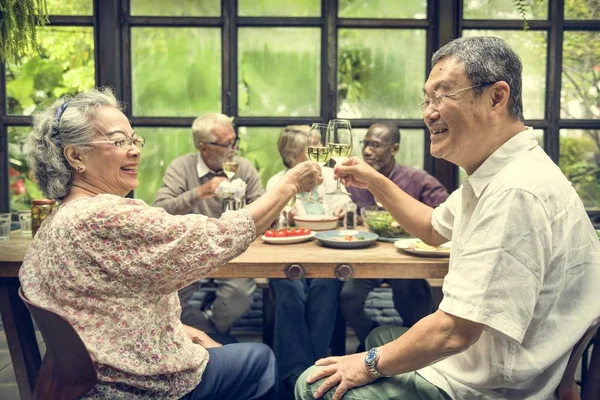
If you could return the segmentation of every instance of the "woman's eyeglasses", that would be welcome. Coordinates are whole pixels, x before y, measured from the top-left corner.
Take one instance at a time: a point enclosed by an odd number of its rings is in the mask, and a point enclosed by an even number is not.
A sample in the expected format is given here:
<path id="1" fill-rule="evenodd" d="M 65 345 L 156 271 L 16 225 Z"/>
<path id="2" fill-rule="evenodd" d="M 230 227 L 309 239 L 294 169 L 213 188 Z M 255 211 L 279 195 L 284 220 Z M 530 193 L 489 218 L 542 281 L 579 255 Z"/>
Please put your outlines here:
<path id="1" fill-rule="evenodd" d="M 89 144 L 114 144 L 116 147 L 123 148 L 125 145 L 130 146 L 134 145 L 138 148 L 143 148 L 145 144 L 145 139 L 139 136 L 134 138 L 128 137 L 121 139 L 113 140 L 97 141 L 89 142 Z"/>

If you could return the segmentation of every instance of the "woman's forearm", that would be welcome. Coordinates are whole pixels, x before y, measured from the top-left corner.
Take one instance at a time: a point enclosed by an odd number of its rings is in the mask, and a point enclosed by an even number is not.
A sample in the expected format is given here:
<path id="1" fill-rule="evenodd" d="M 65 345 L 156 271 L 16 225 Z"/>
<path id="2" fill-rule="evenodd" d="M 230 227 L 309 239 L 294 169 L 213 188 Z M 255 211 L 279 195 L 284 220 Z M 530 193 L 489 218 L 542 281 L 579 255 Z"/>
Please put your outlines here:
<path id="1" fill-rule="evenodd" d="M 259 198 L 244 208 L 253 220 L 256 226 L 256 235 L 260 234 L 265 231 L 278 216 L 291 198 L 296 195 L 296 186 L 292 184 L 286 179 L 281 179 L 278 184 Z"/>

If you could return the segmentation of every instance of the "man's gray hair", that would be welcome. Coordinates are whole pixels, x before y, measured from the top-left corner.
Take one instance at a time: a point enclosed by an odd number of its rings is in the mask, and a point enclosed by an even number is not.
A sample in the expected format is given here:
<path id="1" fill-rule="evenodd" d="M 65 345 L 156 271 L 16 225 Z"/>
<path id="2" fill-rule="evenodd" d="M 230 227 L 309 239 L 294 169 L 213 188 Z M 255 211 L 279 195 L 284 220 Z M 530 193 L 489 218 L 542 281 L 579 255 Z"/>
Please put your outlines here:
<path id="1" fill-rule="evenodd" d="M 487 85 L 500 81 L 506 82 L 510 87 L 510 96 L 508 102 L 509 114 L 516 120 L 524 121 L 522 98 L 522 64 L 520 58 L 503 39 L 495 37 L 476 36 L 478 37 L 462 37 L 450 42 L 435 52 L 432 58 L 432 67 L 442 59 L 450 57 L 455 57 L 462 61 L 467 75 L 473 85 L 483 85 L 473 89 L 476 96 L 480 95 Z"/>
<path id="2" fill-rule="evenodd" d="M 196 147 L 201 143 L 209 143 L 215 141 L 216 137 L 212 134 L 212 130 L 218 125 L 229 124 L 233 123 L 233 118 L 219 113 L 207 113 L 195 119 L 192 125 L 193 140 Z"/>
<path id="3" fill-rule="evenodd" d="M 304 152 L 310 130 L 310 126 L 306 125 L 291 125 L 282 129 L 282 130 L 278 139 L 278 149 L 284 164 L 287 168 L 292 168 L 297 157 Z"/>
<path id="4" fill-rule="evenodd" d="M 100 88 L 79 93 L 70 97 L 64 97 L 55 101 L 51 106 L 33 115 L 33 130 L 29 136 L 26 147 L 28 151 L 28 160 L 31 171 L 39 187 L 47 198 L 62 200 L 68 195 L 71 189 L 74 170 L 68 162 L 64 154 L 64 148 L 68 145 L 74 146 L 78 151 L 83 153 L 92 150 L 88 143 L 93 140 L 96 130 L 94 124 L 94 120 L 97 108 L 103 106 L 109 106 L 122 110 L 121 105 L 110 88 Z M 65 107 L 63 113 L 57 119 L 57 112 L 61 107 Z"/>

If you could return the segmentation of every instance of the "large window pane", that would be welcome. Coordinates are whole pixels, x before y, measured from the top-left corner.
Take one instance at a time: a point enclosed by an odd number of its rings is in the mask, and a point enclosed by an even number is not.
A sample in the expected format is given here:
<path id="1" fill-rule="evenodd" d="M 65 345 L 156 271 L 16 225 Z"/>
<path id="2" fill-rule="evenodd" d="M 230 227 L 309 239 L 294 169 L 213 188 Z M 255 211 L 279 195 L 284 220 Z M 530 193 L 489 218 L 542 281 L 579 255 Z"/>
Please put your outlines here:
<path id="1" fill-rule="evenodd" d="M 43 194 L 30 177 L 29 172 L 30 168 L 27 161 L 27 150 L 25 145 L 26 139 L 31 131 L 31 127 L 8 127 L 9 186 L 10 196 L 10 205 L 11 211 L 25 210 L 30 208 L 31 200 L 43 198 Z"/>
<path id="2" fill-rule="evenodd" d="M 521 58 L 523 65 L 523 101 L 524 115 L 526 119 L 544 119 L 544 113 L 546 82 L 546 32 L 532 31 L 498 31 L 464 30 L 462 36 L 496 36 L 504 39 Z"/>
<path id="3" fill-rule="evenodd" d="M 179 156 L 192 152 L 198 152 L 193 143 L 191 128 L 146 128 L 138 127 L 135 130 L 138 135 L 146 138 L 146 144 L 142 151 L 141 161 L 138 169 L 139 187 L 134 191 L 135 198 L 141 199 L 150 205 L 154 202 L 158 190 L 162 185 L 162 180 L 165 172 L 171 161 Z"/>
<path id="4" fill-rule="evenodd" d="M 399 149 L 396 155 L 396 160 L 399 164 L 419 169 L 424 169 L 424 147 L 425 143 L 424 138 L 424 131 L 421 129 L 401 129 L 400 131 L 401 137 Z M 359 142 L 363 141 L 368 129 L 354 129 L 353 131 L 353 155 L 362 158 L 362 148 Z"/>
<path id="5" fill-rule="evenodd" d="M 600 3 L 596 0 L 565 0 L 565 19 L 581 19 L 600 20 Z"/>
<path id="6" fill-rule="evenodd" d="M 221 0 L 179 0 L 175 1 L 153 0 L 131 0 L 131 15 L 150 16 L 199 16 L 212 17 L 221 15 Z"/>
<path id="7" fill-rule="evenodd" d="M 51 15 L 93 15 L 93 0 L 71 0 L 67 1 L 63 0 L 47 0 L 48 13 Z"/>
<path id="8" fill-rule="evenodd" d="M 467 19 L 522 19 L 521 13 L 514 1 L 464 0 L 463 11 L 463 17 Z M 525 18 L 529 20 L 532 19 L 547 19 L 548 13 L 548 0 L 528 0 L 524 2 L 522 1 L 519 3 L 526 3 L 525 9 Z"/>
<path id="9" fill-rule="evenodd" d="M 39 30 L 38 37 L 40 48 L 40 54 L 23 57 L 20 65 L 12 64 L 7 64 L 6 69 L 7 108 L 9 114 L 29 115 L 38 107 L 43 108 L 64 94 L 78 92 L 93 88 L 95 83 L 93 29 L 86 27 L 46 27 Z"/>
<path id="10" fill-rule="evenodd" d="M 600 130 L 560 130 L 560 149 L 559 166 L 565 175 L 571 182 L 577 191 L 585 206 L 589 208 L 596 208 L 600 207 L 600 157 L 599 149 L 600 139 Z"/>
<path id="11" fill-rule="evenodd" d="M 238 71 L 239 87 L 238 109 L 241 116 L 319 116 L 320 104 L 320 29 L 312 28 L 240 28 L 238 32 L 239 44 L 239 67 Z"/>
<path id="12" fill-rule="evenodd" d="M 277 146 L 277 141 L 282 128 L 276 127 L 241 127 L 237 130 L 240 137 L 240 155 L 250 160 L 257 169 L 259 174 L 264 188 L 269 178 L 285 168 L 280 156 Z"/>
<path id="13" fill-rule="evenodd" d="M 320 0 L 238 0 L 238 14 L 241 16 L 277 16 L 304 17 L 321 16 L 321 4 Z"/>
<path id="14" fill-rule="evenodd" d="M 418 105 L 425 79 L 425 42 L 426 35 L 424 30 L 391 30 L 339 29 L 338 61 L 338 116 L 346 118 L 422 118 L 422 113 Z"/>
<path id="15" fill-rule="evenodd" d="M 132 67 L 133 113 L 137 116 L 196 116 L 206 112 L 219 112 L 221 108 L 221 37 L 219 28 L 132 28 Z"/>
<path id="16" fill-rule="evenodd" d="M 425 19 L 427 15 L 427 0 L 404 0 L 400 1 L 378 0 L 340 0 L 338 15 L 342 18 L 395 18 L 418 19 Z"/>
<path id="17" fill-rule="evenodd" d="M 564 32 L 563 51 L 562 86 L 561 95 L 561 118 L 569 118 L 598 119 L 600 115 L 600 32 L 590 32 L 569 31 Z"/>

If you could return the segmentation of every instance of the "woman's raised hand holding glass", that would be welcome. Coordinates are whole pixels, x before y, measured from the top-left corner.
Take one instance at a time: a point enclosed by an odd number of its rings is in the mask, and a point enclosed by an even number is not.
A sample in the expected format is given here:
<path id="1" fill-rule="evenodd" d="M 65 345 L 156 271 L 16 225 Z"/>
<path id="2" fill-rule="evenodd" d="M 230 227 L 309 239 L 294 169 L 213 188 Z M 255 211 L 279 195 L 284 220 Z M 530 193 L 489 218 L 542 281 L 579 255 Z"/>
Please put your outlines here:
<path id="1" fill-rule="evenodd" d="M 339 119 L 330 120 L 329 122 L 327 130 L 327 143 L 330 150 L 330 155 L 331 159 L 335 160 L 336 164 L 344 162 L 352 152 L 352 131 L 350 121 Z M 348 195 L 348 193 L 341 190 L 340 180 L 338 177 L 336 190 L 326 194 L 330 195 Z"/>

